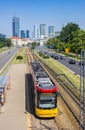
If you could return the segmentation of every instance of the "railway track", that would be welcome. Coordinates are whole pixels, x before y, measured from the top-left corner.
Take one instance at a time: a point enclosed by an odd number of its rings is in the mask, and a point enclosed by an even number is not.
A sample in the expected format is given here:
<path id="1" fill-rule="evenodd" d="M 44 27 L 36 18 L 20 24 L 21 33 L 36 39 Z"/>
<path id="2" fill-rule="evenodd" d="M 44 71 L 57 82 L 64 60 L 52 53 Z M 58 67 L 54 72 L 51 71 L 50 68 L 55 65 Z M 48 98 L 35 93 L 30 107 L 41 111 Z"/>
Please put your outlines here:
<path id="1" fill-rule="evenodd" d="M 45 64 L 44 65 L 44 61 L 43 63 L 37 56 L 37 61 L 38 59 L 41 63 L 42 62 L 43 65 L 55 79 L 60 85 L 59 87 L 60 93 L 60 95 L 62 99 L 66 105 L 69 109 L 73 116 L 76 120 L 78 123 L 79 125 L 80 121 L 80 109 L 79 111 L 80 100 L 79 95 L 80 97 L 79 90 L 76 90 L 74 86 L 72 87 L 72 91 L 69 90 L 69 86 L 68 88 L 66 84 L 67 84 L 67 81 L 65 84 L 65 81 L 62 81 L 60 77 L 59 79 L 59 75 L 58 75 Z M 82 127 L 83 130 L 83 122 L 81 127 Z M 83 121 L 83 116 L 82 118 L 82 123 Z M 83 110 L 83 106 L 82 104 L 82 108 Z"/>
<path id="2" fill-rule="evenodd" d="M 62 88 L 60 88 L 60 95 L 63 100 L 71 112 L 77 121 L 79 125 L 80 123 L 80 98 L 79 95 L 80 97 L 79 92 L 77 89 L 75 92 L 75 88 L 70 89 L 72 88 L 69 89 L 69 87 L 67 87 L 67 84 L 59 78 L 58 79 L 56 75 L 52 70 L 50 71 L 50 68 L 49 70 L 50 72 L 52 75 L 58 82 Z M 83 103 L 81 107 L 82 109 L 83 111 Z M 83 123 L 80 124 L 82 124 L 81 126 L 83 129 Z M 47 69 L 48 69 L 48 66 L 45 65 Z M 83 121 L 83 116 L 82 118 L 82 123 Z M 70 86 L 69 83 L 68 86 Z M 70 99 L 71 102 L 69 102 Z M 62 92 L 64 91 L 64 93 Z M 63 91 L 62 90 L 63 88 Z"/>
<path id="3" fill-rule="evenodd" d="M 34 83 L 32 77 L 32 75 L 31 74 L 27 74 L 26 77 L 26 92 L 25 90 L 26 96 L 26 111 L 31 113 L 31 122 L 32 120 L 31 126 L 27 129 L 34 130 L 58 130 L 57 124 L 56 123 L 54 119 L 55 118 L 49 119 L 42 119 L 35 116 L 34 109 Z M 32 57 L 30 52 L 27 52 L 27 56 L 28 66 L 30 62 L 31 61 L 36 60 L 32 58 L 34 57 Z M 29 108 L 30 105 L 30 110 Z"/>

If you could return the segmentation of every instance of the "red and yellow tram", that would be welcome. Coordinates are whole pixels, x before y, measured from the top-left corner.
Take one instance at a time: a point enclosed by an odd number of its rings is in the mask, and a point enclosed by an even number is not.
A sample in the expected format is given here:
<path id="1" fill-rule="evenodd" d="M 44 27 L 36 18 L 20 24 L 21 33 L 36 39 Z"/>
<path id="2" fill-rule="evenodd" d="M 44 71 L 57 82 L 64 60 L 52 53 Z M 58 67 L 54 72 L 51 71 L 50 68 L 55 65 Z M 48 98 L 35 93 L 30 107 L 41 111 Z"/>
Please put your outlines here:
<path id="1" fill-rule="evenodd" d="M 50 78 L 47 74 L 44 69 L 38 61 L 33 61 L 35 62 L 31 62 L 30 66 L 31 65 L 32 74 L 34 82 L 34 86 L 35 102 L 35 112 L 36 116 L 43 118 L 48 118 L 55 117 L 58 113 L 57 101 L 58 93 L 58 89 L 57 87 Z"/>

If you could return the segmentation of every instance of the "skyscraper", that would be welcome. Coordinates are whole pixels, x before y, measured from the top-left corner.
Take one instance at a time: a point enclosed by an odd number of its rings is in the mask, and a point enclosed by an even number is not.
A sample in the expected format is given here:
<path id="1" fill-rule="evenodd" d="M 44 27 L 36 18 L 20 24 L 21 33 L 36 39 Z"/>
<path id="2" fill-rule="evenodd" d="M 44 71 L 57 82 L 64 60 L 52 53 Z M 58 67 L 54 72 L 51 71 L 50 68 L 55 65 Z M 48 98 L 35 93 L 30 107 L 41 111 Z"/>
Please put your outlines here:
<path id="1" fill-rule="evenodd" d="M 12 22 L 12 27 L 13 31 L 12 29 L 13 35 L 14 36 L 19 37 L 19 30 L 20 26 L 19 28 L 20 24 L 19 21 L 19 17 L 13 17 Z"/>
<path id="2" fill-rule="evenodd" d="M 25 38 L 25 31 L 23 30 L 21 30 L 21 38 Z"/>
<path id="3" fill-rule="evenodd" d="M 49 26 L 48 29 L 48 35 L 54 35 L 54 26 Z"/>
<path id="4" fill-rule="evenodd" d="M 26 30 L 26 38 L 29 38 L 29 30 Z"/>
<path id="5" fill-rule="evenodd" d="M 36 39 L 37 37 L 37 26 L 35 24 L 33 27 L 33 38 Z"/>
<path id="6" fill-rule="evenodd" d="M 46 24 L 40 24 L 40 34 L 41 36 L 45 36 L 46 34 Z"/>

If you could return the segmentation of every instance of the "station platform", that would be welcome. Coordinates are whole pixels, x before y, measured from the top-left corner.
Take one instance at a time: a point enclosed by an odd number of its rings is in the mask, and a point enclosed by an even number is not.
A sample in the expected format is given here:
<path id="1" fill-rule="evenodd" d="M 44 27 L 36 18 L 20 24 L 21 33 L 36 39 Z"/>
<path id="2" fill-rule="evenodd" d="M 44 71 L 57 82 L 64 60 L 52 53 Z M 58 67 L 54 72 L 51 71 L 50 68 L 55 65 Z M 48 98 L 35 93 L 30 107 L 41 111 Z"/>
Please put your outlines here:
<path id="1" fill-rule="evenodd" d="M 26 121 L 25 106 L 25 69 L 26 65 L 24 64 L 15 64 L 13 65 L 12 65 L 8 71 L 7 75 L 9 76 L 10 75 L 11 88 L 10 89 L 6 89 L 6 102 L 4 106 L 3 107 L 4 112 L 0 114 L 0 130 L 27 130 Z M 5 77 L 3 81 L 3 83 L 7 83 L 6 82 L 8 78 L 9 77 Z"/>

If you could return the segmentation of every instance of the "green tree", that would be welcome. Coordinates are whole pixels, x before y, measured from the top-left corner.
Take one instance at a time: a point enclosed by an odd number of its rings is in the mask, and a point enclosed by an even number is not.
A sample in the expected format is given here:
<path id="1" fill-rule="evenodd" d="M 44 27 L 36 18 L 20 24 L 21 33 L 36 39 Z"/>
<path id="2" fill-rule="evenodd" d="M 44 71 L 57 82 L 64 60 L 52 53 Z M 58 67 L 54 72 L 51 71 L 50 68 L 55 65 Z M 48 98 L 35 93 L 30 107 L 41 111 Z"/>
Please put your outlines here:
<path id="1" fill-rule="evenodd" d="M 51 46 L 55 49 L 59 48 L 58 47 L 58 44 L 62 43 L 61 42 L 58 38 L 54 37 L 55 38 L 50 38 L 47 42 L 46 44 L 49 48 Z"/>
<path id="2" fill-rule="evenodd" d="M 8 39 L 6 41 L 6 46 L 9 47 L 12 45 L 11 41 L 12 40 Z"/>
<path id="3" fill-rule="evenodd" d="M 81 30 L 77 30 L 74 34 L 74 38 L 73 38 L 71 47 L 71 51 L 76 53 L 76 54 L 80 53 L 81 49 L 85 49 L 85 31 Z"/>
<path id="4" fill-rule="evenodd" d="M 69 51 L 78 54 L 76 55 L 80 54 L 81 50 L 81 49 L 85 49 L 85 31 L 80 29 L 78 25 L 74 23 L 70 22 L 72 23 L 68 23 L 65 27 L 63 27 L 61 32 L 59 36 L 54 38 L 49 39 L 46 44 L 48 47 L 51 46 L 54 48 L 52 49 L 57 49 L 61 51 L 65 50 L 65 48 L 69 48 L 71 50 Z"/>
<path id="5" fill-rule="evenodd" d="M 63 27 L 61 32 L 59 38 L 62 42 L 68 43 L 72 43 L 72 41 L 74 37 L 74 33 L 78 30 L 80 30 L 79 26 L 77 24 L 70 22 L 72 23 L 68 23 L 65 27 Z"/>
<path id="6" fill-rule="evenodd" d="M 5 47 L 10 47 L 12 44 L 10 39 L 2 38 L 0 38 L 0 48 L 7 46 Z"/>
<path id="7" fill-rule="evenodd" d="M 35 49 L 36 43 L 37 42 L 32 42 L 32 49 Z"/>

